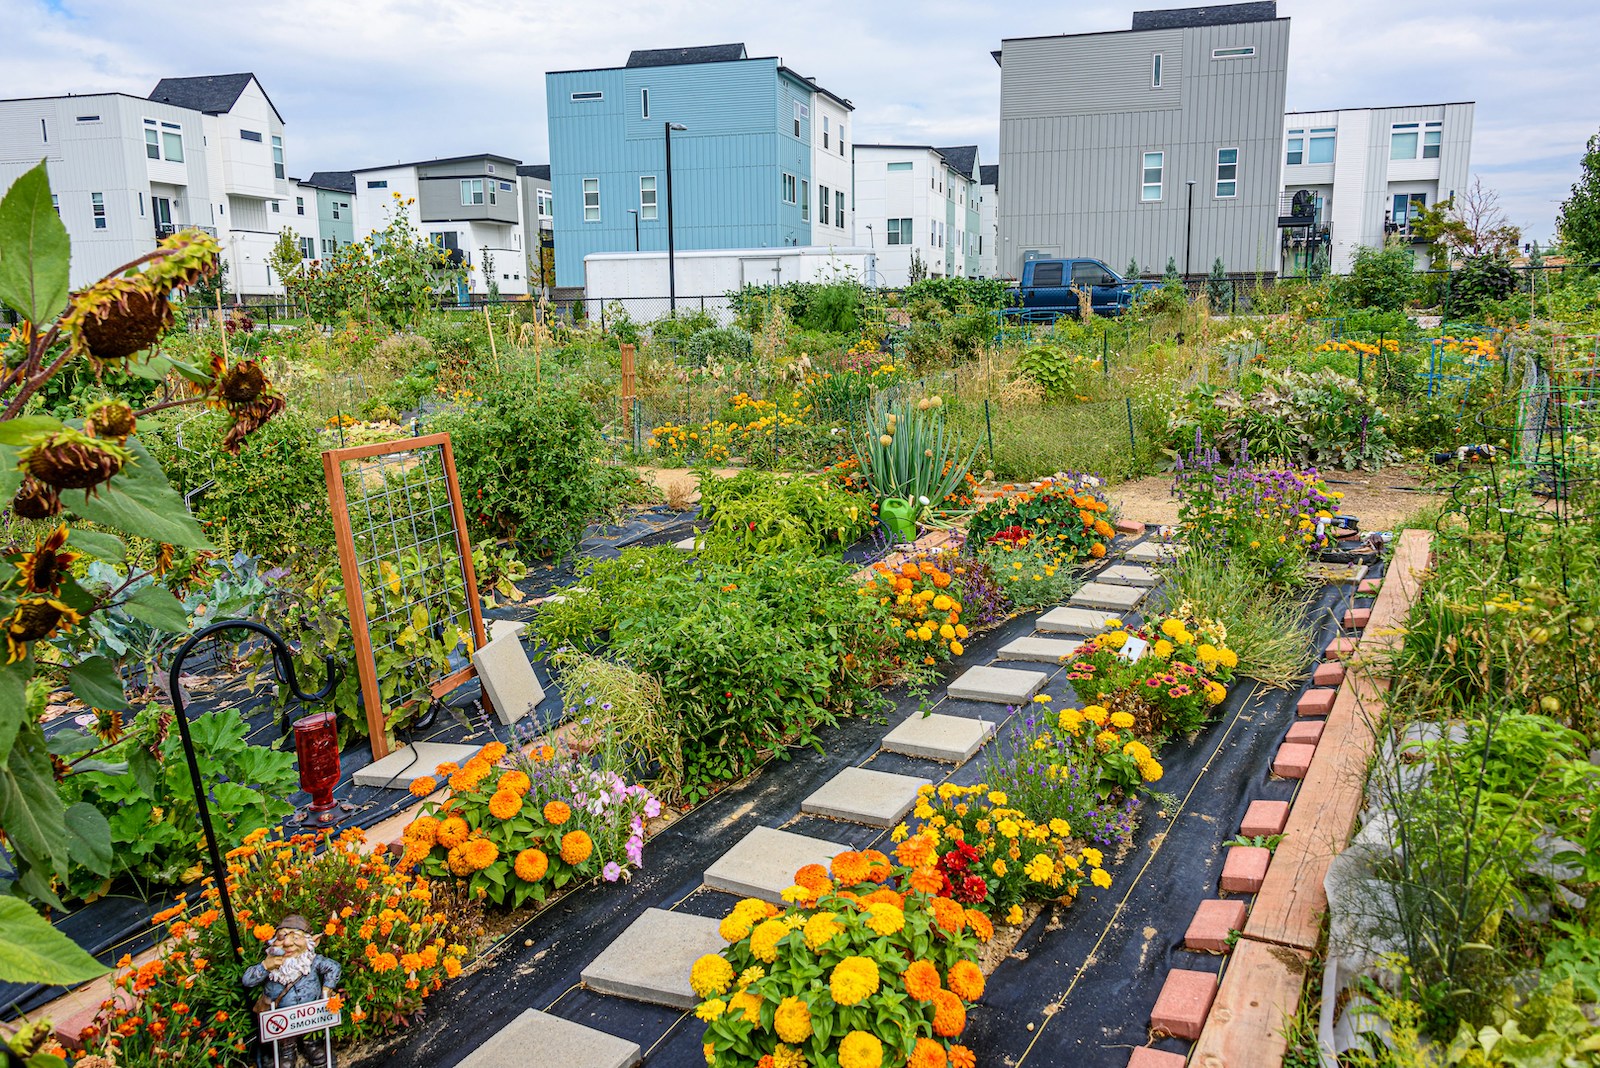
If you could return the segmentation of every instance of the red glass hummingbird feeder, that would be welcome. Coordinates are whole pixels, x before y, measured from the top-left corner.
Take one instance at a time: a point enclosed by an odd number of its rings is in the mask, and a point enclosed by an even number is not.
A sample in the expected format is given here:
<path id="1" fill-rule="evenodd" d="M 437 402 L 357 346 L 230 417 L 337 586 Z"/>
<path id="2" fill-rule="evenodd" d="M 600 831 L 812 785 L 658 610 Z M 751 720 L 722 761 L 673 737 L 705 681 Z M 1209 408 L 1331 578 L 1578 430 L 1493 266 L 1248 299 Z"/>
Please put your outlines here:
<path id="1" fill-rule="evenodd" d="M 320 712 L 300 718 L 293 725 L 301 788 L 311 795 L 311 803 L 301 821 L 304 825 L 329 826 L 338 823 L 337 804 L 333 797 L 333 790 L 340 778 L 340 768 L 337 720 L 334 712 Z"/>

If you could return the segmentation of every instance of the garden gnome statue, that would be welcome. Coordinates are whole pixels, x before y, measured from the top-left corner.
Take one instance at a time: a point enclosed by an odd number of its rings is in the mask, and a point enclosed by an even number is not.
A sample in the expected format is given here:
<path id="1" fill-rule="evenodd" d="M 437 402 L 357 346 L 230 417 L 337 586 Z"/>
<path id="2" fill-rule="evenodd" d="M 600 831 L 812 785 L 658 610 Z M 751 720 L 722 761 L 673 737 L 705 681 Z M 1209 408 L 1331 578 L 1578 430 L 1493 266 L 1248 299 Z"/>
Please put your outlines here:
<path id="1" fill-rule="evenodd" d="M 339 963 L 315 953 L 316 939 L 306 918 L 292 913 L 281 920 L 267 946 L 265 960 L 244 970 L 242 981 L 247 988 L 265 985 L 254 1006 L 256 1014 L 317 1001 L 330 997 L 342 976 Z M 325 1043 L 321 1034 L 311 1033 L 277 1041 L 278 1064 L 283 1068 L 295 1068 L 297 1046 L 314 1068 L 328 1068 Z"/>

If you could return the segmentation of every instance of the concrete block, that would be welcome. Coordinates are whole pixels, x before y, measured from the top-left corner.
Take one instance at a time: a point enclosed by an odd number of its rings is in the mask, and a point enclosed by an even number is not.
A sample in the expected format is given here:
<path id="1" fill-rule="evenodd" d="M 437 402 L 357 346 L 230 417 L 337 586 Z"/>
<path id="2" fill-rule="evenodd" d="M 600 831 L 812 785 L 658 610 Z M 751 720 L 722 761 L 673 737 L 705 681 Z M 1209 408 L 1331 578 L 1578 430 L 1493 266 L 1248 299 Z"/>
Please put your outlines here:
<path id="1" fill-rule="evenodd" d="M 1231 948 L 1228 939 L 1231 932 L 1244 930 L 1248 909 L 1245 902 L 1238 899 L 1209 899 L 1202 901 L 1185 934 L 1184 947 L 1192 951 L 1218 953 L 1226 953 Z"/>
<path id="2" fill-rule="evenodd" d="M 1219 883 L 1221 891 L 1232 893 L 1255 893 L 1263 882 L 1271 857 L 1271 851 L 1264 847 L 1246 846 L 1233 846 L 1228 849 Z"/>
<path id="3" fill-rule="evenodd" d="M 1104 631 L 1108 620 L 1118 618 L 1118 614 L 1085 608 L 1064 606 L 1055 608 L 1044 614 L 1036 622 L 1036 629 L 1041 632 L 1088 636 L 1096 635 Z"/>
<path id="4" fill-rule="evenodd" d="M 997 651 L 997 659 L 1004 661 L 1022 661 L 1052 664 L 1059 664 L 1079 647 L 1080 641 L 1032 637 L 1020 637 Z"/>
<path id="5" fill-rule="evenodd" d="M 1156 539 L 1148 539 L 1132 546 L 1123 551 L 1124 560 L 1139 563 L 1154 563 L 1171 561 L 1187 550 L 1187 546 L 1174 542 L 1162 542 Z"/>
<path id="6" fill-rule="evenodd" d="M 696 548 L 697 535 L 692 535 L 673 543 L 674 548 L 684 552 L 693 552 Z"/>
<path id="7" fill-rule="evenodd" d="M 1135 564 L 1116 564 L 1105 568 L 1095 575 L 1096 582 L 1150 589 L 1159 583 L 1160 575 L 1150 568 Z"/>
<path id="8" fill-rule="evenodd" d="M 858 767 L 846 767 L 802 802 L 801 812 L 882 828 L 893 827 L 914 805 L 920 787 L 929 784 L 928 779 L 884 772 Z"/>
<path id="9" fill-rule="evenodd" d="M 584 984 L 597 992 L 680 1009 L 693 1009 L 700 1002 L 690 987 L 689 978 L 693 963 L 703 955 L 721 952 L 727 944 L 720 935 L 718 919 L 654 908 L 647 910 L 580 973 Z"/>
<path id="10" fill-rule="evenodd" d="M 632 1068 L 643 1060 L 637 1044 L 538 1010 L 528 1009 L 457 1063 L 458 1068 L 524 1068 L 528 1065 L 559 1065 L 563 1068 Z"/>
<path id="11" fill-rule="evenodd" d="M 1068 602 L 1070 606 L 1085 608 L 1096 608 L 1118 612 L 1131 611 L 1139 605 L 1147 593 L 1145 589 L 1099 582 L 1088 582 L 1071 596 Z"/>
<path id="12" fill-rule="evenodd" d="M 1317 717 L 1326 716 L 1330 713 L 1336 698 L 1337 691 L 1330 688 L 1315 688 L 1307 691 L 1298 699 L 1296 707 L 1297 715 L 1303 717 Z"/>
<path id="13" fill-rule="evenodd" d="M 756 827 L 705 871 L 703 881 L 706 886 L 742 897 L 754 897 L 780 904 L 782 891 L 793 885 L 795 873 L 807 864 L 816 863 L 827 864 L 835 855 L 849 848 L 841 844 L 766 827 Z"/>
<path id="14" fill-rule="evenodd" d="M 956 764 L 968 761 L 994 732 L 995 724 L 991 721 L 939 714 L 925 716 L 915 712 L 888 734 L 881 743 L 884 750 L 910 756 Z"/>
<path id="15" fill-rule="evenodd" d="M 1046 672 L 984 666 L 976 666 L 969 669 L 947 686 L 949 698 L 1012 705 L 1017 705 L 1027 702 L 1042 688 L 1048 677 Z"/>
<path id="16" fill-rule="evenodd" d="M 507 635 L 520 636 L 522 632 L 526 630 L 527 623 L 522 621 L 499 619 L 486 619 L 488 637 L 491 642 Z"/>
<path id="17" fill-rule="evenodd" d="M 1316 751 L 1316 745 L 1302 743 L 1286 742 L 1279 749 L 1272 766 L 1272 774 L 1281 778 L 1297 780 L 1304 779 L 1308 772 Z"/>
<path id="18" fill-rule="evenodd" d="M 427 742 L 417 742 L 397 749 L 383 758 L 355 771 L 352 776 L 354 782 L 361 786 L 407 790 L 413 781 L 426 776 L 434 776 L 437 765 L 449 762 L 463 764 L 478 752 L 480 746 Z"/>
<path id="19" fill-rule="evenodd" d="M 1289 743 L 1316 745 L 1320 740 L 1327 723 L 1322 720 L 1311 719 L 1294 723 L 1290 727 L 1284 740 Z"/>
<path id="20" fill-rule="evenodd" d="M 1153 1031 L 1192 1041 L 1199 1038 L 1218 988 L 1218 977 L 1215 973 L 1174 968 L 1168 975 L 1151 1015 L 1151 1027 Z"/>
<path id="21" fill-rule="evenodd" d="M 1256 800 L 1250 803 L 1241 825 L 1240 834 L 1246 838 L 1268 837 L 1282 833 L 1290 813 L 1290 803 L 1286 801 Z"/>
<path id="22" fill-rule="evenodd" d="M 472 661 L 488 697 L 501 723 L 508 726 L 530 715 L 546 694 L 519 639 L 514 633 L 493 639 L 473 654 Z"/>
<path id="23" fill-rule="evenodd" d="M 1324 662 L 1318 664 L 1312 675 L 1312 684 L 1316 687 L 1337 687 L 1342 684 L 1346 674 L 1346 668 L 1342 663 L 1334 662 Z"/>

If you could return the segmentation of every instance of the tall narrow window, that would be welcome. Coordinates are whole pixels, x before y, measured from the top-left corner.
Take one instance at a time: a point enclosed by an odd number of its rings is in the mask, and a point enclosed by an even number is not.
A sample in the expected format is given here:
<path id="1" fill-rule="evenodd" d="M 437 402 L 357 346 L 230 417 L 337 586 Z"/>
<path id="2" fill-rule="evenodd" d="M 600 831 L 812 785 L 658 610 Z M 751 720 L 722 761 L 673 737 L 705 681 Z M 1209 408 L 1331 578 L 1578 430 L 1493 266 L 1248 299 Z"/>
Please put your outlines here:
<path id="1" fill-rule="evenodd" d="M 1439 159 L 1442 145 L 1442 123 L 1432 122 L 1427 124 L 1424 130 L 1422 149 L 1422 158 L 1427 159 Z"/>
<path id="2" fill-rule="evenodd" d="M 835 223 L 837 227 L 844 228 L 846 224 L 845 214 L 846 210 L 845 205 L 846 201 L 844 191 L 840 190 L 835 190 Z"/>
<path id="3" fill-rule="evenodd" d="M 274 135 L 271 139 L 273 166 L 275 178 L 282 180 L 286 175 L 283 141 L 281 137 Z"/>
<path id="4" fill-rule="evenodd" d="M 809 222 L 811 217 L 810 208 L 810 185 L 808 181 L 802 179 L 799 184 L 799 204 L 802 221 Z"/>
<path id="5" fill-rule="evenodd" d="M 1304 162 L 1305 132 L 1303 127 L 1299 129 L 1290 129 L 1287 136 L 1285 161 L 1286 165 L 1299 165 Z"/>
<path id="6" fill-rule="evenodd" d="M 146 154 L 148 159 L 156 160 L 160 159 L 159 136 L 157 129 L 147 128 L 144 131 L 146 146 Z"/>
<path id="7" fill-rule="evenodd" d="M 1164 173 L 1164 153 L 1159 151 L 1144 153 L 1142 157 L 1142 169 L 1141 202 L 1157 202 L 1162 201 Z"/>
<path id="8" fill-rule="evenodd" d="M 1215 194 L 1217 198 L 1232 198 L 1237 196 L 1238 158 L 1239 150 L 1235 148 L 1223 148 L 1217 150 L 1216 185 Z"/>
<path id="9" fill-rule="evenodd" d="M 827 149 L 830 144 L 830 117 L 824 114 L 822 128 L 822 148 Z"/>
<path id="10" fill-rule="evenodd" d="M 1155 53 L 1152 55 L 1151 78 L 1151 88 L 1158 88 L 1162 86 L 1163 64 L 1163 53 Z"/>
<path id="11" fill-rule="evenodd" d="M 641 176 L 640 181 L 640 201 L 639 216 L 642 221 L 652 221 L 658 219 L 657 180 L 655 176 Z"/>
<path id="12" fill-rule="evenodd" d="M 782 178 L 782 199 L 784 203 L 795 204 L 797 197 L 797 179 L 793 174 L 783 173 Z"/>
<path id="13" fill-rule="evenodd" d="M 305 205 L 304 198 L 300 196 L 295 197 L 296 205 L 296 213 L 303 216 L 305 213 Z"/>
<path id="14" fill-rule="evenodd" d="M 819 185 L 818 190 L 818 221 L 820 225 L 829 225 L 830 221 L 831 198 L 829 186 Z"/>
<path id="15" fill-rule="evenodd" d="M 107 218 L 103 195 L 99 192 L 91 192 L 91 198 L 94 227 L 95 229 L 107 229 Z"/>
<path id="16" fill-rule="evenodd" d="M 640 88 L 641 115 L 642 119 L 650 119 L 650 97 L 648 88 Z"/>
<path id="17" fill-rule="evenodd" d="M 1419 144 L 1419 123 L 1408 124 L 1396 124 L 1392 127 L 1390 160 L 1416 160 Z"/>
<path id="18" fill-rule="evenodd" d="M 586 178 L 582 180 L 583 212 L 585 222 L 601 222 L 601 217 L 599 182 L 599 178 Z"/>

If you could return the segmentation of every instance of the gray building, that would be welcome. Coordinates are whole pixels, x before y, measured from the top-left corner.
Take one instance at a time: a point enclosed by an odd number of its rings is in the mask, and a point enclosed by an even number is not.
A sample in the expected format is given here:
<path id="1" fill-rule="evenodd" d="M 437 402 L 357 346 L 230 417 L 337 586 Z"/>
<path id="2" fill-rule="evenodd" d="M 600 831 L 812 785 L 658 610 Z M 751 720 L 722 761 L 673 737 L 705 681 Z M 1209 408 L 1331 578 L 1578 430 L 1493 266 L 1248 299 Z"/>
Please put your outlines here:
<path id="1" fill-rule="evenodd" d="M 529 164 L 518 167 L 524 235 L 523 244 L 527 252 L 530 292 L 554 287 L 553 199 L 550 164 Z"/>
<path id="2" fill-rule="evenodd" d="M 998 214 L 1000 241 L 996 271 L 1013 277 L 1026 259 L 1052 256 L 1097 257 L 1120 271 L 1134 258 L 1143 272 L 1160 272 L 1171 258 L 1180 270 L 1202 275 L 1219 256 L 1228 271 L 1274 274 L 1280 264 L 1277 227 L 1289 28 L 1271 1 L 1134 13 L 1129 30 L 1007 39 L 994 55 L 1002 70 L 999 165 L 1007 183 Z"/>

